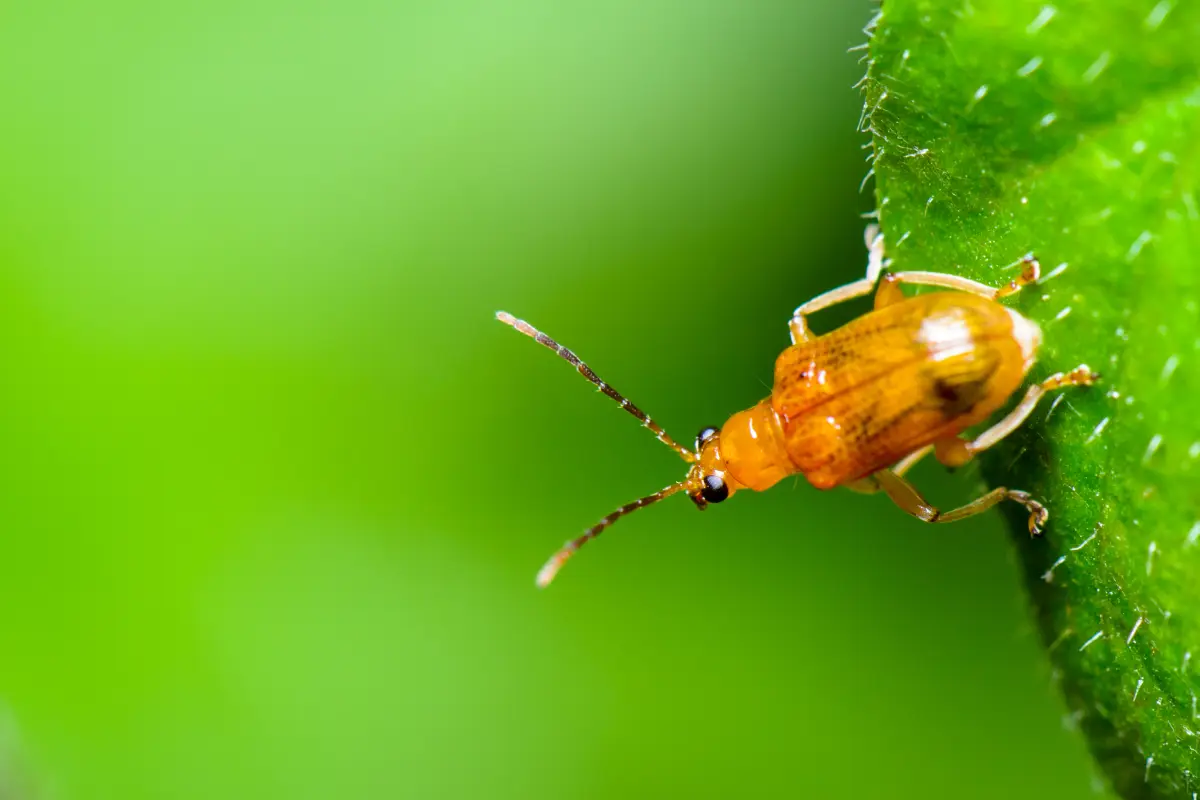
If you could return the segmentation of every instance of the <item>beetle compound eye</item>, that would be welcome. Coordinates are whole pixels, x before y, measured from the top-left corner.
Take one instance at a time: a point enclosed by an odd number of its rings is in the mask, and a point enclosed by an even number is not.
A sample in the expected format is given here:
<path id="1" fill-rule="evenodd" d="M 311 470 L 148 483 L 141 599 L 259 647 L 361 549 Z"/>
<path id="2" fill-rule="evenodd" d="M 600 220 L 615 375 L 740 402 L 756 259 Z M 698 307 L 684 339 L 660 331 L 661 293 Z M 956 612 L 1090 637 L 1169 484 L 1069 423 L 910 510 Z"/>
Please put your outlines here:
<path id="1" fill-rule="evenodd" d="M 709 503 L 718 503 L 723 501 L 729 497 L 729 490 L 723 479 L 719 475 L 711 474 L 704 477 L 703 481 L 704 485 L 701 491 L 701 496 Z"/>
<path id="2" fill-rule="evenodd" d="M 719 432 L 719 429 L 710 426 L 702 429 L 696 437 L 695 448 L 698 452 L 704 443 L 705 443 Z"/>

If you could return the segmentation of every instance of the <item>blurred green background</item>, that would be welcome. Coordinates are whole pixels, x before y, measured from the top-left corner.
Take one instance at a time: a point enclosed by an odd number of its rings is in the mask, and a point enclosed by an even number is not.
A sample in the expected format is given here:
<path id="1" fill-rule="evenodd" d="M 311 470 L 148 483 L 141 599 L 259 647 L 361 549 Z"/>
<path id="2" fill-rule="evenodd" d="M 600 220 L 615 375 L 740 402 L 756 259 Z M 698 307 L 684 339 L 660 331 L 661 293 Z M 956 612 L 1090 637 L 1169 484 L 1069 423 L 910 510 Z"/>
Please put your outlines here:
<path id="1" fill-rule="evenodd" d="M 701 513 L 678 498 L 620 523 L 540 594 L 531 579 L 547 554 L 610 509 L 682 476 L 682 464 L 548 353 L 491 319 L 503 307 L 558 336 L 682 440 L 765 396 L 793 306 L 862 272 L 863 157 L 855 46 L 873 9 L 865 2 L 679 0 L 645 3 L 219 0 L 201 3 L 9 4 L 0 15 L 0 90 L 5 101 L 0 192 L 0 464 L 0 797 L 89 798 L 1094 797 L 1094 771 L 1063 707 L 1026 611 L 1010 546 L 993 515 L 936 531 L 902 515 L 881 498 L 818 492 L 798 481 Z M 915 474 L 935 499 L 964 500 L 978 488 L 974 470 L 948 477 L 929 464 Z"/>

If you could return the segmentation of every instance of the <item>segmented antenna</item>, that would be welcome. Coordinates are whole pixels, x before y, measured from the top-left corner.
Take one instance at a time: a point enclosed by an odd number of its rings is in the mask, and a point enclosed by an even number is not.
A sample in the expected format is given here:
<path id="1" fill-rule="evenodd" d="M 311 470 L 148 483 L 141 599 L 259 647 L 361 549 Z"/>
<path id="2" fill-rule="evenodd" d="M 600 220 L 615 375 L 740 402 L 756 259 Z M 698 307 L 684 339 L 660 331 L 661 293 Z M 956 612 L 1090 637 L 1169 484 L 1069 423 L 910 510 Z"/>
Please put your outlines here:
<path id="1" fill-rule="evenodd" d="M 545 588 L 551 583 L 564 564 L 588 541 L 594 538 L 618 519 L 634 511 L 657 502 L 677 492 L 686 486 L 688 482 L 684 481 L 667 487 L 655 493 L 620 507 L 600 520 L 597 524 L 588 529 L 580 536 L 565 543 L 563 547 L 554 554 L 539 571 L 536 578 L 537 588 Z"/>
<path id="2" fill-rule="evenodd" d="M 622 408 L 641 421 L 643 426 L 653 432 L 658 440 L 674 450 L 689 464 L 696 462 L 696 455 L 690 450 L 677 443 L 655 422 L 635 405 L 604 381 L 569 349 L 559 344 L 549 336 L 539 331 L 526 322 L 516 318 L 506 312 L 498 311 L 495 317 L 500 321 L 514 328 L 555 352 L 566 361 L 572 364 L 581 375 L 599 388 L 599 390 L 619 404 Z M 624 509 L 615 513 L 614 519 L 628 512 Z M 610 523 L 605 522 L 597 527 L 602 528 Z"/>

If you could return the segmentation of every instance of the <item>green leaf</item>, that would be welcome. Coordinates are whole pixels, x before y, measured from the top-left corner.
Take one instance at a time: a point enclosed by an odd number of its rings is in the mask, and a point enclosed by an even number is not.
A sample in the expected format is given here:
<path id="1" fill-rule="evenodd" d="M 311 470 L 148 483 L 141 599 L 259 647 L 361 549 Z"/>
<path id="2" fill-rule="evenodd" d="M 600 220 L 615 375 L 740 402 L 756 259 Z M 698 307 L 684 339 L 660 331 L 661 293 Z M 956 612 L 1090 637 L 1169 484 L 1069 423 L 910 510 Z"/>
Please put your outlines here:
<path id="1" fill-rule="evenodd" d="M 1009 510 L 1042 631 L 1074 716 L 1117 792 L 1126 797 L 1192 797 L 1200 784 L 1200 721 L 1197 717 L 1200 657 L 1200 344 L 1194 255 L 1200 248 L 1200 3 L 1183 0 L 1035 2 L 1018 0 L 887 0 L 870 31 L 863 128 L 871 134 L 879 213 L 894 269 L 946 270 L 998 285 L 1015 276 L 1014 262 L 1029 251 L 1041 258 L 1045 278 L 1010 301 L 1043 326 L 1046 341 L 1034 378 L 1087 363 L 1105 376 L 1096 388 L 1068 390 L 1036 411 L 1029 424 L 981 459 L 988 481 L 1029 490 L 1046 501 L 1053 515 L 1043 540 L 1029 541 L 1021 509 Z"/>

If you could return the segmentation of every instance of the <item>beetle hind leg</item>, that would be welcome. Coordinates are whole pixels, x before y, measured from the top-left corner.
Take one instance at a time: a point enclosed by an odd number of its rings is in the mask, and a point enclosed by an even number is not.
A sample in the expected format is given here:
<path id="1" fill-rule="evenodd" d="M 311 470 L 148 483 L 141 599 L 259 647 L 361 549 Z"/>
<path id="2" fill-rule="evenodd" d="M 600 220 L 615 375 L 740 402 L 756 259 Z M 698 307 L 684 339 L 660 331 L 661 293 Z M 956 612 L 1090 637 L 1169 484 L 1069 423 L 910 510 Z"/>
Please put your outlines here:
<path id="1" fill-rule="evenodd" d="M 1027 492 L 1000 487 L 992 490 L 973 501 L 953 510 L 943 512 L 927 502 L 909 482 L 890 470 L 884 470 L 872 476 L 877 486 L 884 491 L 893 502 L 905 512 L 925 522 L 934 523 L 949 523 L 973 516 L 987 510 L 1005 500 L 1020 503 L 1029 513 L 1028 526 L 1031 537 L 1039 535 L 1049 516 L 1049 512 L 1044 505 L 1031 497 Z"/>
<path id="2" fill-rule="evenodd" d="M 992 447 L 1022 425 L 1043 397 L 1049 392 L 1072 386 L 1090 386 L 1100 379 L 1099 374 L 1092 371 L 1085 363 L 1068 372 L 1051 375 L 1040 383 L 1030 386 L 1020 403 L 1005 417 L 970 442 L 954 437 L 935 442 L 935 457 L 943 464 L 949 467 L 958 467 L 966 463 L 977 453 Z"/>

